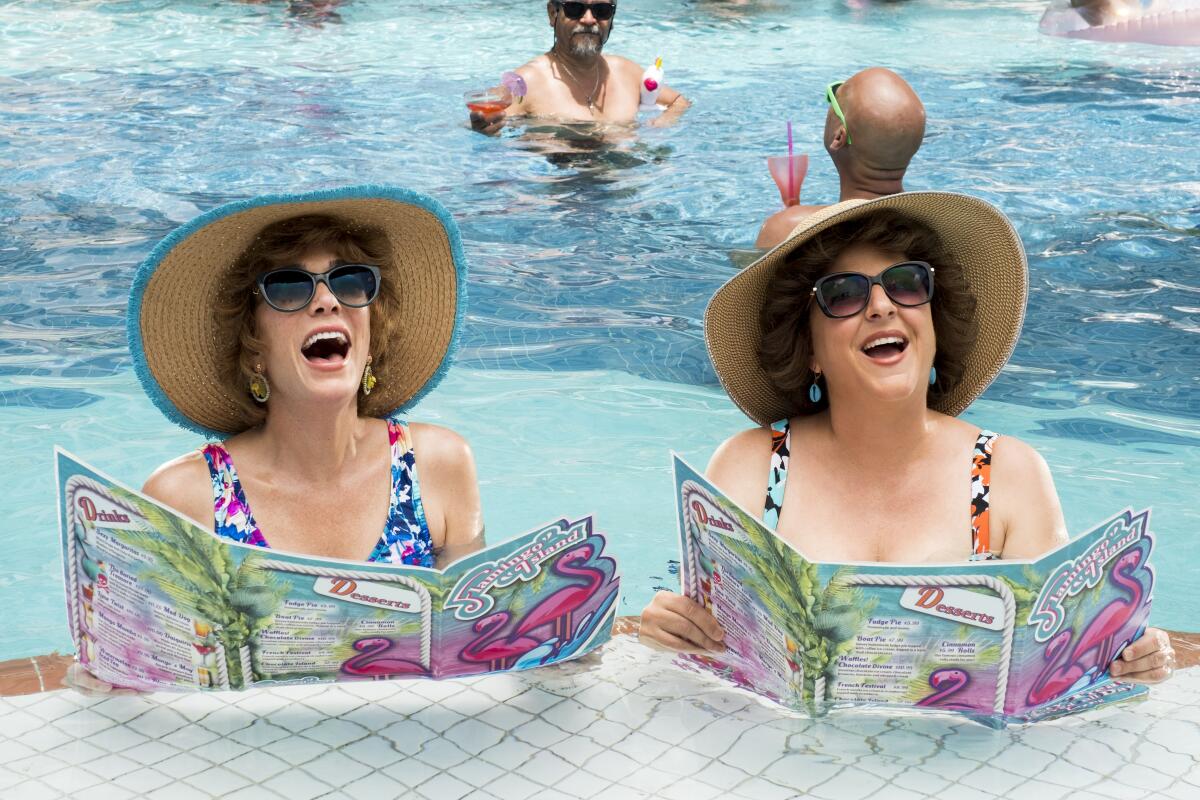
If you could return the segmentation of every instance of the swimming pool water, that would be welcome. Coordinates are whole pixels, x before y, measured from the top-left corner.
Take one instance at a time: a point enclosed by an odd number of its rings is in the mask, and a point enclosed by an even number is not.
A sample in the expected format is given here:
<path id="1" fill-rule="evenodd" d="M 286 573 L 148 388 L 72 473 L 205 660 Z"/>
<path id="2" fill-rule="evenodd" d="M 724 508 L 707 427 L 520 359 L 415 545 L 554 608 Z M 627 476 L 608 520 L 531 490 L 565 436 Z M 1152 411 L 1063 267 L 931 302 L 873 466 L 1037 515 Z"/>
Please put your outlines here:
<path id="1" fill-rule="evenodd" d="M 539 128 L 488 139 L 467 131 L 460 96 L 546 48 L 549 34 L 540 4 L 514 1 L 485 4 L 352 2 L 338 5 L 335 18 L 290 13 L 280 4 L 121 2 L 0 4 L 0 310 L 0 507 L 6 568 L 0 576 L 0 604 L 23 621 L 0 634 L 0 659 L 69 647 L 62 608 L 50 447 L 62 444 L 116 477 L 138 485 L 153 466 L 198 444 L 155 413 L 131 375 L 123 334 L 125 296 L 134 268 L 159 238 L 200 211 L 249 194 L 363 182 L 399 183 L 437 196 L 460 221 L 472 270 L 468 322 L 457 367 L 414 417 L 452 425 L 470 438 L 478 456 L 488 532 L 494 541 L 561 514 L 593 511 L 624 553 L 625 613 L 636 613 L 655 587 L 672 583 L 667 562 L 675 556 L 668 450 L 702 467 L 715 444 L 747 423 L 716 388 L 699 325 L 705 304 L 778 201 L 764 158 L 781 151 L 787 118 L 814 163 L 802 195 L 809 202 L 833 200 L 836 176 L 819 148 L 825 84 L 874 63 L 900 70 L 928 105 L 929 131 L 907 186 L 968 191 L 994 202 L 1013 218 L 1031 256 L 1031 295 L 1025 330 L 1011 364 L 967 417 L 1033 443 L 1051 463 L 1072 532 L 1125 505 L 1154 506 L 1159 586 L 1154 621 L 1168 627 L 1194 628 L 1199 517 L 1191 477 L 1200 471 L 1200 186 L 1195 157 L 1200 81 L 1192 50 L 1072 42 L 1036 34 L 1041 2 L 784 3 L 623 0 L 608 49 L 644 63 L 663 55 L 668 81 L 695 103 L 677 128 L 609 131 Z"/>

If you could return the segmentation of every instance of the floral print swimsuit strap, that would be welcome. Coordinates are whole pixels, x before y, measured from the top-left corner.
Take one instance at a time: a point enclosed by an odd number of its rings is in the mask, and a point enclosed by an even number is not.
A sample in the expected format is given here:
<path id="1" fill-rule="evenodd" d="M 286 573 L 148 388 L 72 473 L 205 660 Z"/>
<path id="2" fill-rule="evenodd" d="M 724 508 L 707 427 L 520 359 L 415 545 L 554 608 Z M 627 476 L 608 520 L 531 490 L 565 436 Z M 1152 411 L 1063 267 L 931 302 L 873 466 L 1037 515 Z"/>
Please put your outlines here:
<path id="1" fill-rule="evenodd" d="M 392 488 L 388 518 L 383 533 L 366 561 L 434 567 L 434 557 L 430 535 L 421 499 L 414 454 L 407 425 L 398 418 L 388 418 L 387 422 L 391 459 Z M 215 533 L 219 536 L 247 544 L 266 548 L 270 547 L 252 515 L 230 454 L 220 443 L 211 443 L 202 448 L 213 485 Z"/>
<path id="2" fill-rule="evenodd" d="M 996 555 L 990 551 L 989 503 L 991 459 L 994 441 L 999 435 L 989 431 L 981 431 L 972 453 L 971 476 L 971 532 L 972 552 L 968 560 L 974 561 L 995 559 Z M 782 508 L 790 456 L 790 420 L 782 420 L 772 424 L 771 461 L 762 523 L 772 530 L 777 529 Z"/>
<path id="3" fill-rule="evenodd" d="M 229 453 L 220 443 L 209 443 L 200 450 L 205 458 L 212 482 L 214 497 L 214 531 L 218 536 L 254 546 L 269 547 L 251 513 L 241 484 Z"/>

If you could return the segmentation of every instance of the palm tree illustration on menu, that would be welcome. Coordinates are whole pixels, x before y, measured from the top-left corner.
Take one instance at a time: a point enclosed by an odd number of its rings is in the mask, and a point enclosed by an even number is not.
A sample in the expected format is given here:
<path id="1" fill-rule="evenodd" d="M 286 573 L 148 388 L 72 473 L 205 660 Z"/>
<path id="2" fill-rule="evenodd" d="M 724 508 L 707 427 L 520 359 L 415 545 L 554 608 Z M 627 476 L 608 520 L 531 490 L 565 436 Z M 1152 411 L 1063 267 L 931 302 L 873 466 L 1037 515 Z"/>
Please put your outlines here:
<path id="1" fill-rule="evenodd" d="M 257 634 L 271 624 L 275 613 L 290 590 L 291 585 L 260 565 L 263 558 L 253 552 L 237 564 L 219 540 L 183 519 L 116 487 L 108 489 L 118 499 L 137 508 L 149 530 L 113 530 L 125 544 L 154 557 L 140 572 L 137 579 L 154 584 L 176 604 L 177 610 L 205 622 L 205 640 L 209 648 L 219 644 L 223 652 L 230 688 L 243 688 L 256 680 L 253 665 L 257 660 Z M 244 666 L 250 666 L 250 674 L 245 674 Z M 248 652 L 248 661 L 240 656 Z"/>
<path id="2" fill-rule="evenodd" d="M 823 702 L 834 699 L 838 658 L 853 649 L 856 637 L 869 617 L 875 601 L 865 601 L 860 590 L 843 582 L 848 570 L 840 569 L 822 586 L 816 565 L 803 559 L 782 540 L 772 535 L 762 535 L 740 509 L 735 509 L 741 529 L 751 537 L 751 544 L 730 540 L 725 543 L 754 569 L 744 585 L 752 591 L 795 646 L 800 695 L 793 699 L 804 703 L 812 711 L 819 711 Z"/>

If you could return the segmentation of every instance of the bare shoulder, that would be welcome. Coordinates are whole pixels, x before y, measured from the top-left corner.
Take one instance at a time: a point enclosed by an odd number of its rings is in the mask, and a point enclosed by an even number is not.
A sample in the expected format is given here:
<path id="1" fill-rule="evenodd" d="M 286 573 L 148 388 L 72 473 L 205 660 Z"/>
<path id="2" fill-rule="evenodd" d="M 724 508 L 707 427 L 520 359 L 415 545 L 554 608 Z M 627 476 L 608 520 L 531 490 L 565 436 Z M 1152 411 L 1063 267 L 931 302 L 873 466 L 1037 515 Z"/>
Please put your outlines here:
<path id="1" fill-rule="evenodd" d="M 543 96 L 549 87 L 553 79 L 548 57 L 544 54 L 533 59 L 514 71 L 526 82 L 527 95 L 521 101 L 510 106 L 506 110 L 506 116 L 536 115 L 538 111 L 537 104 L 539 97 Z"/>
<path id="2" fill-rule="evenodd" d="M 193 451 L 160 465 L 147 479 L 142 488 L 142 492 L 153 499 L 209 527 L 213 525 L 213 497 L 212 483 L 204 456 L 200 451 Z"/>
<path id="3" fill-rule="evenodd" d="M 447 468 L 468 463 L 473 464 L 473 455 L 469 444 L 465 438 L 451 429 L 438 425 L 426 423 L 410 423 L 409 427 L 416 456 L 423 469 L 430 465 L 436 468 Z"/>
<path id="4" fill-rule="evenodd" d="M 715 465 L 720 466 L 744 462 L 745 459 L 764 455 L 769 449 L 772 436 L 771 429 L 764 427 L 755 427 L 738 432 L 721 443 L 714 453 L 709 463 L 710 468 Z"/>
<path id="5" fill-rule="evenodd" d="M 1003 500 L 1005 505 L 1029 509 L 1028 513 L 1056 514 L 1061 520 L 1061 508 L 1049 466 L 1041 454 L 1026 442 L 1011 436 L 998 436 L 993 445 L 991 467 L 992 490 L 996 497 Z M 1005 509 L 1006 513 L 1014 509 Z"/>
<path id="6" fill-rule="evenodd" d="M 749 509 L 755 508 L 761 501 L 766 489 L 771 456 L 772 431 L 768 428 L 758 427 L 739 432 L 726 440 L 717 448 L 710 460 L 706 472 L 708 479 L 736 502 Z"/>
<path id="7" fill-rule="evenodd" d="M 1050 470 L 1045 460 L 1040 453 L 1027 443 L 1013 436 L 1002 435 L 997 437 L 993 445 L 992 474 L 1007 477 L 1014 477 L 1023 483 L 1033 478 L 1050 478 Z"/>
<path id="8" fill-rule="evenodd" d="M 1068 540 L 1062 509 L 1049 467 L 1041 454 L 1027 443 L 1015 437 L 1001 436 L 994 442 L 991 465 L 991 506 L 995 519 L 1000 522 L 1005 535 L 1002 554 L 1006 558 L 1035 558 L 1063 544 Z"/>
<path id="9" fill-rule="evenodd" d="M 604 58 L 610 70 L 615 73 L 621 75 L 633 75 L 639 80 L 644 70 L 642 66 L 631 60 L 622 56 L 605 54 Z"/>
<path id="10" fill-rule="evenodd" d="M 550 60 L 547 55 L 543 54 L 531 60 L 514 71 L 525 80 L 528 88 L 532 89 L 537 85 L 551 77 L 551 69 Z"/>
<path id="11" fill-rule="evenodd" d="M 787 239 L 794 228 L 805 218 L 825 206 L 814 206 L 794 205 L 783 209 L 768 217 L 761 228 L 755 246 L 760 248 L 769 249 L 774 247 Z"/>
<path id="12" fill-rule="evenodd" d="M 439 552 L 438 563 L 443 566 L 483 546 L 483 519 L 474 456 L 466 439 L 451 429 L 427 423 L 411 423 L 409 427 L 412 436 L 415 459 L 421 475 L 421 491 L 435 551 Z"/>

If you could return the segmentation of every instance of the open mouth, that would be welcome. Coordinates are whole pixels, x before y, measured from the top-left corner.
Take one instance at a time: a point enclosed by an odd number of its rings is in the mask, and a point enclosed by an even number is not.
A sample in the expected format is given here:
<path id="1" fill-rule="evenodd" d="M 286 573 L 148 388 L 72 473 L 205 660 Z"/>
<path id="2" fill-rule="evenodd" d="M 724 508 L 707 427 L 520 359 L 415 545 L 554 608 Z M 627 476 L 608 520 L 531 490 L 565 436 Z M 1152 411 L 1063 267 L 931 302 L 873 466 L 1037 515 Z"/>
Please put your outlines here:
<path id="1" fill-rule="evenodd" d="M 881 360 L 889 359 L 902 353 L 907 349 L 908 340 L 903 337 L 890 335 L 875 338 L 867 342 L 862 348 L 862 352 L 870 358 Z"/>
<path id="2" fill-rule="evenodd" d="M 336 331 L 321 331 L 310 335 L 301 348 L 302 355 L 310 362 L 321 362 L 330 363 L 344 360 L 349 352 L 350 342 L 348 338 L 344 333 Z"/>

